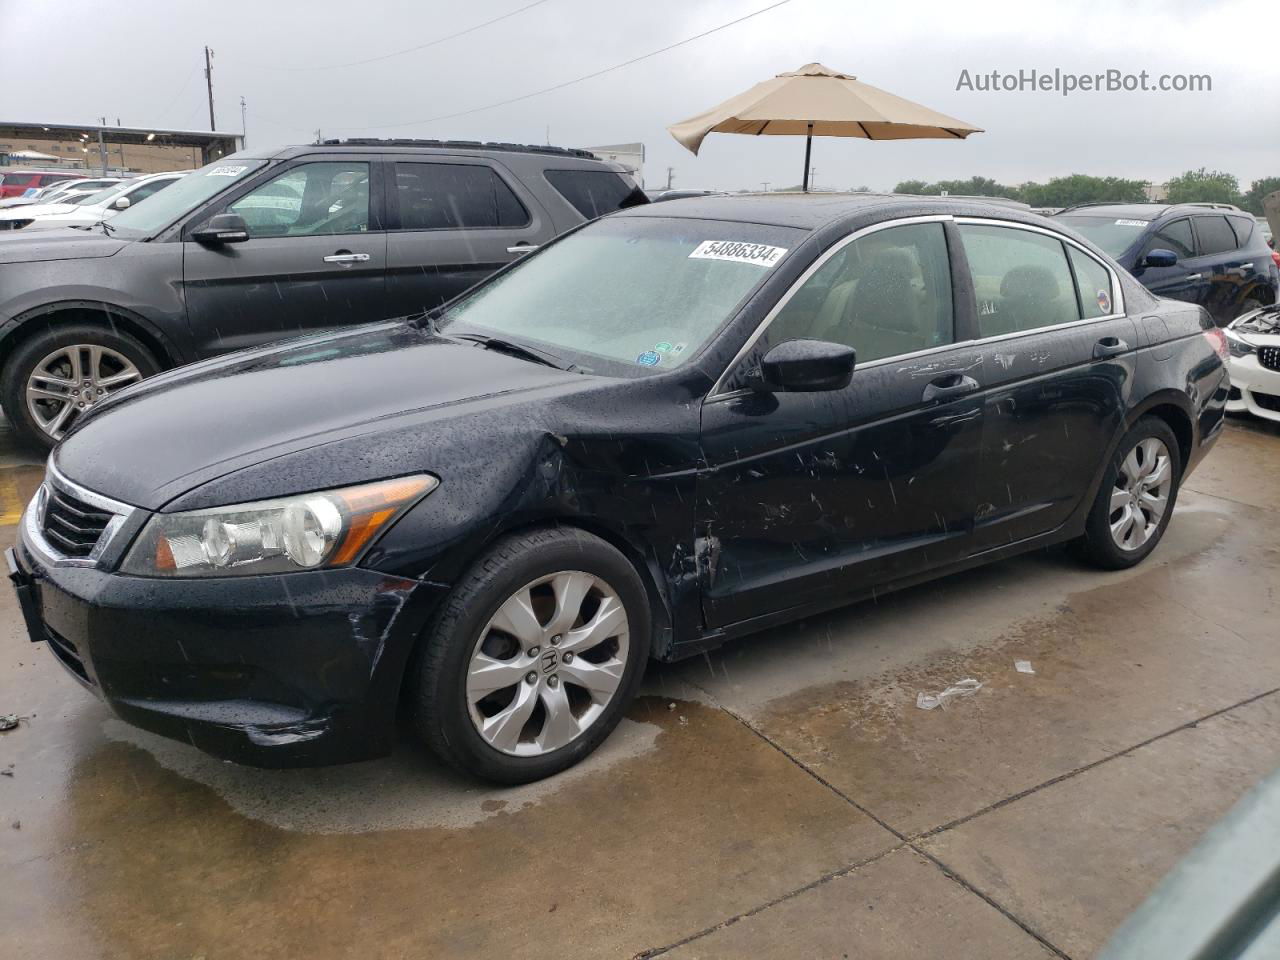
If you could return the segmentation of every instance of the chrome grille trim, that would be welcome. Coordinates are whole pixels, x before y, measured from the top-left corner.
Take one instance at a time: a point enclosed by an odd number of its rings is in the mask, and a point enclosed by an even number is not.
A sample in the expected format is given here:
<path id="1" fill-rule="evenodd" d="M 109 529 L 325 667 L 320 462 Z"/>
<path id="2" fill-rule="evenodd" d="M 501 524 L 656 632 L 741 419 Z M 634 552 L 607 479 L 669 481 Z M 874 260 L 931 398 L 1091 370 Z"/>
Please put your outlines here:
<path id="1" fill-rule="evenodd" d="M 38 553 L 45 562 L 55 566 L 80 567 L 102 567 L 104 555 L 123 529 L 135 527 L 130 522 L 139 509 L 85 488 L 63 476 L 50 460 L 46 468 L 46 478 L 29 504 L 23 516 L 22 529 L 26 543 Z M 96 510 L 110 515 L 100 535 L 87 556 L 71 556 L 51 543 L 44 530 L 50 497 L 57 497 L 60 493 Z M 64 503 L 60 506 L 75 513 L 75 508 Z"/>

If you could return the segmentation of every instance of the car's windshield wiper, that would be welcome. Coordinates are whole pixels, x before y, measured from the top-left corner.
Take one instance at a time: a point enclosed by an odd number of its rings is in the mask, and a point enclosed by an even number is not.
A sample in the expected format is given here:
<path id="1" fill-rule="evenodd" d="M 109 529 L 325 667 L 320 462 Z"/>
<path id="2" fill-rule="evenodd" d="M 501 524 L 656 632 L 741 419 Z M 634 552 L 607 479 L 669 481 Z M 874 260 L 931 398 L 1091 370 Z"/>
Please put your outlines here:
<path id="1" fill-rule="evenodd" d="M 98 225 L 102 227 L 104 234 L 109 236 L 114 235 L 115 229 L 104 220 L 99 222 Z"/>
<path id="2" fill-rule="evenodd" d="M 576 365 L 552 353 L 509 340 L 485 335 L 468 333 L 453 335 L 453 339 L 472 341 L 483 345 L 486 349 L 493 350 L 570 372 L 577 369 Z"/>

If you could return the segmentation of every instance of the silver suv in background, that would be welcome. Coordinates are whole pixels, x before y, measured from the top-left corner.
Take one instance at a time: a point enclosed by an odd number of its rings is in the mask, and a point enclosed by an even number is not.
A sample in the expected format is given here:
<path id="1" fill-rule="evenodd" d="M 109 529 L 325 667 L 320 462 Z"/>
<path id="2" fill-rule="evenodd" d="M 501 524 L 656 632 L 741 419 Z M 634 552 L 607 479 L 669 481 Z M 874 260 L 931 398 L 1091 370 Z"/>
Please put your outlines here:
<path id="1" fill-rule="evenodd" d="M 584 221 L 648 200 L 623 168 L 580 150 L 472 142 L 349 140 L 234 154 L 190 173 L 160 193 L 86 229 L 0 231 L 0 403 L 19 434 L 31 442 L 51 446 L 84 412 L 116 390 L 169 367 L 273 340 L 420 312 L 445 302 L 512 261 Z"/>

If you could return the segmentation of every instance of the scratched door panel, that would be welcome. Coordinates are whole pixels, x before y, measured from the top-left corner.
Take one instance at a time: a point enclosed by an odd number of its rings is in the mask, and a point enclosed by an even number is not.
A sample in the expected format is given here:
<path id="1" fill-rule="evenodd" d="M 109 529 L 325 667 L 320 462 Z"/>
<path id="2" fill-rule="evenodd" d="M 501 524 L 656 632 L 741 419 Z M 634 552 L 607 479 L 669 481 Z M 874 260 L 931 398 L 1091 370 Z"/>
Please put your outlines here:
<path id="1" fill-rule="evenodd" d="M 1086 493 L 1119 426 L 1133 377 L 1138 333 L 1132 319 L 1120 318 L 1025 334 L 985 345 L 984 362 L 988 385 L 972 553 L 976 553 L 1054 530 L 1067 520 Z M 1096 345 L 1115 341 L 1128 347 L 1124 353 L 1099 359 L 1094 358 Z"/>
<path id="2" fill-rule="evenodd" d="M 861 592 L 963 556 L 973 513 L 974 475 L 981 451 L 983 402 L 980 391 L 949 401 L 923 401 L 926 386 L 945 372 L 963 370 L 981 382 L 982 357 L 977 347 L 961 345 L 914 360 L 888 361 L 856 370 L 850 385 L 842 391 L 805 394 L 744 394 L 703 406 L 703 445 L 709 469 L 699 480 L 699 526 L 712 545 L 703 581 L 705 614 L 710 626 L 722 626 L 796 606 Z"/>

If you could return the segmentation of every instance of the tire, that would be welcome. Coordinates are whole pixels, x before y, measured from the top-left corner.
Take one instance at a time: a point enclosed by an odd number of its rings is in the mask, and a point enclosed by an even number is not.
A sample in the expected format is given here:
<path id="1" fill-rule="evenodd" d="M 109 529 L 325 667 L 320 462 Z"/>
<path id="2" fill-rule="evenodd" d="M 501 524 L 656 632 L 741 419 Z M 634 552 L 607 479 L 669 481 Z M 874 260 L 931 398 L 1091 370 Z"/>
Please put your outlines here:
<path id="1" fill-rule="evenodd" d="M 503 784 L 518 784 L 545 778 L 576 764 L 596 749 L 614 729 L 638 689 L 650 650 L 650 610 L 645 588 L 631 563 L 618 550 L 593 535 L 574 528 L 548 528 L 512 535 L 498 542 L 458 581 L 420 643 L 410 680 L 414 725 L 419 735 L 439 758 L 470 775 Z M 589 578 L 593 583 L 564 620 L 558 616 L 562 597 L 577 597 Z M 580 623 L 576 640 L 563 625 Z M 578 682 L 583 680 L 595 685 L 596 694 Z"/>
<path id="2" fill-rule="evenodd" d="M 160 371 L 158 361 L 138 340 L 126 333 L 90 324 L 50 326 L 31 336 L 17 346 L 5 364 L 0 379 L 0 399 L 7 417 L 21 441 L 47 450 L 72 426 L 81 412 L 116 390 Z M 81 375 L 72 387 L 73 357 L 78 355 Z M 50 396 L 37 398 L 28 396 L 28 386 L 46 390 Z M 53 398 L 55 393 L 69 393 L 66 401 Z"/>
<path id="3" fill-rule="evenodd" d="M 1157 417 L 1143 417 L 1128 431 L 1117 446 L 1087 519 L 1085 533 L 1076 543 L 1077 550 L 1088 562 L 1105 569 L 1123 569 L 1136 565 L 1152 552 L 1161 539 L 1173 513 L 1181 479 L 1182 465 L 1177 438 L 1167 423 Z M 1158 482 L 1153 479 L 1166 470 L 1168 475 Z M 1160 504 L 1159 515 L 1155 515 L 1155 505 Z M 1126 518 L 1133 518 L 1126 526 Z"/>

